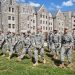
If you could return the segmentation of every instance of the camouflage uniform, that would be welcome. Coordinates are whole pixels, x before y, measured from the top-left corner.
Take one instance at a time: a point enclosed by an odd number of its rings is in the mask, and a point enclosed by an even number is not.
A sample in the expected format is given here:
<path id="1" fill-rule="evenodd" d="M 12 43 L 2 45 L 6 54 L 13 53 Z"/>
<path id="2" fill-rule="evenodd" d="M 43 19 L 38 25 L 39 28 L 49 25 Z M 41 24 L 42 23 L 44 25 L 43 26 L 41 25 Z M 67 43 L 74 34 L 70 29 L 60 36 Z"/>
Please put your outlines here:
<path id="1" fill-rule="evenodd" d="M 44 40 L 42 34 L 40 32 L 35 35 L 34 44 L 35 49 L 34 52 L 35 64 L 38 63 L 38 51 L 40 54 L 42 59 L 44 60 L 44 49 L 43 44 L 44 46 Z"/>
<path id="2" fill-rule="evenodd" d="M 20 34 L 16 34 L 16 39 L 17 37 L 16 42 L 17 40 L 16 47 L 16 53 L 20 54 L 19 53 L 20 49 L 22 49 L 21 37 Z"/>
<path id="3" fill-rule="evenodd" d="M 55 59 L 56 57 L 56 60 L 59 53 L 60 47 L 61 49 L 61 36 L 57 33 L 53 33 L 52 38 L 52 51 Z"/>
<path id="4" fill-rule="evenodd" d="M 10 44 L 10 46 L 9 57 L 11 57 L 14 52 L 15 54 L 15 49 L 17 41 L 17 39 L 15 33 L 12 33 Z"/>
<path id="5" fill-rule="evenodd" d="M 62 41 L 61 56 L 61 60 L 63 63 L 65 56 L 66 53 L 68 60 L 68 62 L 72 62 L 72 49 L 73 43 L 73 39 L 72 35 L 67 33 L 68 34 L 63 34 L 62 38 L 61 42 Z"/>
<path id="6" fill-rule="evenodd" d="M 53 52 L 52 51 L 52 39 L 53 33 L 49 33 L 48 38 L 48 43 L 49 51 Z"/>
<path id="7" fill-rule="evenodd" d="M 23 50 L 20 56 L 18 57 L 20 61 L 26 54 L 27 52 L 29 56 L 32 57 L 31 46 L 32 45 L 31 40 L 31 36 L 27 34 L 27 36 L 25 38 L 23 35 L 22 39 L 23 37 L 22 41 L 23 45 Z"/>
<path id="8" fill-rule="evenodd" d="M 60 66 L 61 68 L 65 67 L 64 63 L 65 55 L 66 55 L 68 60 L 68 64 L 67 67 L 71 67 L 72 65 L 72 51 L 73 43 L 74 39 L 73 41 L 73 36 L 70 34 L 69 33 L 67 28 L 65 28 L 64 31 L 64 33 L 61 38 L 61 47 L 62 45 L 61 50 L 61 62 Z"/>
<path id="9" fill-rule="evenodd" d="M 4 46 L 5 42 L 4 33 L 1 32 L 0 35 L 0 48 L 2 49 L 2 53 L 5 54 L 6 53 L 5 48 L 5 44 Z"/>

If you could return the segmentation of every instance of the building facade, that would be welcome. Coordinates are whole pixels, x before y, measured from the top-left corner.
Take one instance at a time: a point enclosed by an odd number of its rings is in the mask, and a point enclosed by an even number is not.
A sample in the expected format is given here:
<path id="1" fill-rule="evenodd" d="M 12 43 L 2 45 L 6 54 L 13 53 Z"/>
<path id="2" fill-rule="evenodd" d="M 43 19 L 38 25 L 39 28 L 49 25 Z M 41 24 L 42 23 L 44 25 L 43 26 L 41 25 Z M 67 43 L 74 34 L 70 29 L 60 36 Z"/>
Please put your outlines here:
<path id="1" fill-rule="evenodd" d="M 75 35 L 75 12 L 72 12 L 72 26 L 73 32 Z"/>
<path id="2" fill-rule="evenodd" d="M 32 34 L 33 33 L 36 33 L 36 16 L 35 12 L 36 14 L 35 9 L 34 7 L 29 5 L 30 4 L 19 4 L 19 22 L 20 32 L 25 32 L 26 30 L 30 30 Z"/>
<path id="3" fill-rule="evenodd" d="M 6 33 L 7 31 L 14 32 L 27 32 L 25 31 L 29 30 L 32 32 L 30 33 L 35 33 L 36 35 L 37 30 L 37 26 L 40 26 L 43 34 L 49 34 L 47 33 L 54 31 L 52 30 L 57 29 L 59 33 L 63 33 L 64 32 L 64 28 L 66 28 L 66 27 L 70 29 L 71 31 L 72 32 L 75 28 L 75 12 L 70 12 L 72 11 L 66 12 L 62 12 L 61 10 L 57 10 L 59 11 L 54 15 L 56 16 L 51 15 L 53 14 L 47 10 L 44 6 L 43 4 L 42 6 L 35 8 L 37 7 L 32 6 L 27 3 L 19 3 L 15 1 L 17 0 L 0 0 L 0 29 Z"/>
<path id="4" fill-rule="evenodd" d="M 44 34 L 49 32 L 52 31 L 53 31 L 53 19 L 51 13 L 47 11 L 43 5 L 36 11 L 36 7 L 30 5 L 26 3 L 22 4 L 24 3 L 17 3 L 16 0 L 4 0 L 6 1 L 2 0 L 1 0 L 0 7 L 1 8 L 2 8 L 0 15 L 1 16 L 2 15 L 1 19 L 0 17 L 1 25 L 0 26 L 3 26 L 3 29 L 1 28 L 4 32 L 10 31 L 13 32 L 27 32 L 25 31 L 30 30 L 32 34 L 33 33 L 36 33 L 37 29 L 36 27 L 39 25 L 41 26 L 42 32 L 43 34 L 44 32 Z"/>
<path id="5" fill-rule="evenodd" d="M 65 22 L 65 18 L 62 12 L 61 11 L 60 9 L 56 14 L 54 18 L 54 28 L 56 31 L 57 29 L 59 33 L 63 33 L 64 31 Z"/>
<path id="6" fill-rule="evenodd" d="M 53 31 L 53 21 L 52 14 L 46 10 L 46 8 L 42 5 L 37 12 L 37 26 L 41 26 L 42 32 L 43 34 L 47 34 L 48 32 Z"/>
<path id="7" fill-rule="evenodd" d="M 2 11 L 1 9 L 2 18 L 1 16 L 2 20 L 1 26 L 3 26 L 3 30 L 6 34 L 7 31 L 16 32 L 18 31 L 18 21 L 17 23 L 18 19 L 17 16 L 19 15 L 17 13 L 16 0 L 1 0 L 1 3 L 2 7 L 1 5 Z"/>

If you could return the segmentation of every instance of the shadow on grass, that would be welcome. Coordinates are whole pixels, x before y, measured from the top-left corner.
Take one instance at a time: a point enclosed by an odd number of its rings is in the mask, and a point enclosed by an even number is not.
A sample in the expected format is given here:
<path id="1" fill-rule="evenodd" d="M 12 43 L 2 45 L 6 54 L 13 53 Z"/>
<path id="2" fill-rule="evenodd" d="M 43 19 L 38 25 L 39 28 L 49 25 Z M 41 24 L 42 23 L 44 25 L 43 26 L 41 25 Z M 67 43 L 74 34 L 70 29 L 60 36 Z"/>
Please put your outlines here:
<path id="1" fill-rule="evenodd" d="M 49 52 L 49 53 L 51 52 L 47 49 L 45 49 L 45 52 Z"/>
<path id="2" fill-rule="evenodd" d="M 52 62 L 53 61 L 56 66 L 58 66 L 62 63 L 61 62 L 59 59 L 55 59 L 52 57 L 54 56 L 48 53 L 46 53 L 47 56 L 51 58 Z"/>
<path id="3" fill-rule="evenodd" d="M 59 59 L 53 59 L 52 57 L 52 61 L 53 60 L 55 65 L 58 66 L 62 63 L 61 62 Z"/>
<path id="4" fill-rule="evenodd" d="M 0 56 L 4 55 L 2 54 L 4 53 L 0 53 Z"/>
<path id="5" fill-rule="evenodd" d="M 47 56 L 52 58 L 54 56 L 48 53 L 46 53 Z"/>

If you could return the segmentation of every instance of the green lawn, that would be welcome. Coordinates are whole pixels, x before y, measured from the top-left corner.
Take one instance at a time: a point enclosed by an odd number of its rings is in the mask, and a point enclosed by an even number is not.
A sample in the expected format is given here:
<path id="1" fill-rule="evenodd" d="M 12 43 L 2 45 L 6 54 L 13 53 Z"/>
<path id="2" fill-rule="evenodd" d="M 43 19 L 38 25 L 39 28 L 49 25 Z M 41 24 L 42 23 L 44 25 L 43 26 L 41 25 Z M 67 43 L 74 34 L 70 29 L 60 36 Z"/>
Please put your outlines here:
<path id="1" fill-rule="evenodd" d="M 56 66 L 55 67 L 54 61 L 51 60 L 51 56 L 50 58 L 48 52 L 45 53 L 47 54 L 46 57 L 47 63 L 45 64 L 41 63 L 40 62 L 38 66 L 34 67 L 32 65 L 34 64 L 31 62 L 31 58 L 30 60 L 28 56 L 27 55 L 26 59 L 25 59 L 21 62 L 17 62 L 17 57 L 13 57 L 11 60 L 7 60 L 6 57 L 4 57 L 0 56 L 0 75 L 75 75 L 75 52 L 73 52 L 73 67 L 69 68 L 62 69 Z"/>

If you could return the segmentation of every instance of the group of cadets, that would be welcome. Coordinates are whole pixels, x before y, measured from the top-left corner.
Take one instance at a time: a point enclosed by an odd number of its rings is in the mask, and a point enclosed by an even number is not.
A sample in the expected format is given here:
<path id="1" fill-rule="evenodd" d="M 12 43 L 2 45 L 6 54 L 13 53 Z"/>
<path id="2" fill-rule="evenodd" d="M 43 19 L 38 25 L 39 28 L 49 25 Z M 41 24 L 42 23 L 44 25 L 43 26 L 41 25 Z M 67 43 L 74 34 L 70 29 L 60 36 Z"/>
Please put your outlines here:
<path id="1" fill-rule="evenodd" d="M 46 62 L 44 48 L 45 50 L 45 46 L 47 46 L 49 51 L 50 51 L 50 53 L 53 57 L 51 58 L 56 59 L 60 59 L 61 63 L 59 64 L 60 65 L 58 66 L 62 68 L 66 66 L 64 64 L 65 60 L 65 55 L 67 58 L 68 62 L 67 67 L 71 67 L 72 65 L 72 50 L 74 49 L 74 45 L 75 41 L 74 43 L 75 35 L 74 37 L 71 33 L 70 35 L 67 27 L 66 29 L 65 27 L 64 32 L 63 34 L 59 34 L 57 30 L 53 30 L 55 31 L 49 33 L 48 36 L 47 40 L 45 42 L 45 36 L 41 33 L 41 29 L 38 25 L 37 29 L 37 33 L 36 34 L 32 33 L 32 35 L 30 31 L 28 31 L 25 33 L 21 33 L 21 34 L 13 32 L 12 33 L 8 31 L 7 34 L 4 34 L 0 29 L 0 47 L 3 55 L 1 56 L 6 56 L 7 51 L 9 53 L 9 57 L 6 58 L 11 59 L 14 54 L 17 54 L 18 56 L 17 60 L 20 61 L 23 59 L 26 54 L 28 54 L 32 60 L 33 59 L 34 59 L 34 63 L 33 66 L 37 66 L 38 64 L 38 57 L 41 57 L 42 62 L 45 64 Z M 61 56 L 60 57 L 60 58 L 57 57 Z"/>

